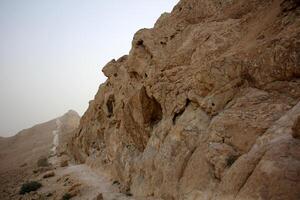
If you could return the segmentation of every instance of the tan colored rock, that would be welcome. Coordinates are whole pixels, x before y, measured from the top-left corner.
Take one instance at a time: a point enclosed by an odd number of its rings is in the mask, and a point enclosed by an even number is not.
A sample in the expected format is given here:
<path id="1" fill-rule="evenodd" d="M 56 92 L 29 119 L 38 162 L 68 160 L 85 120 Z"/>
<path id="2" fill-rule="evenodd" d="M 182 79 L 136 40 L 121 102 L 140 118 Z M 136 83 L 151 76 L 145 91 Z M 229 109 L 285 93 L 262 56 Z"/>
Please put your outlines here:
<path id="1" fill-rule="evenodd" d="M 60 163 L 60 167 L 64 167 L 68 166 L 68 160 L 62 160 Z"/>
<path id="2" fill-rule="evenodd" d="M 108 63 L 103 69 L 103 73 L 109 78 L 100 87 L 94 99 L 83 117 L 70 145 L 70 150 L 78 162 L 86 162 L 93 167 L 107 170 L 120 184 L 121 191 L 125 193 L 129 191 L 135 196 L 182 200 L 193 199 L 217 200 L 222 199 L 286 199 L 297 200 L 300 194 L 300 182 L 298 178 L 300 168 L 299 141 L 291 137 L 293 125 L 293 135 L 298 134 L 296 130 L 297 124 L 296 120 L 299 115 L 300 83 L 299 53 L 300 37 L 299 2 L 292 0 L 268 0 L 264 1 L 230 0 L 223 1 L 211 0 L 181 0 L 171 13 L 164 13 L 158 20 L 153 28 L 140 30 L 135 34 L 129 54 Z"/>
<path id="3" fill-rule="evenodd" d="M 54 175 L 56 174 L 52 171 L 45 173 L 43 176 L 44 179 L 48 178 L 56 176 Z"/>
<path id="4" fill-rule="evenodd" d="M 68 190 L 68 192 L 71 192 L 75 190 L 79 190 L 77 189 L 83 184 L 79 183 L 74 183 L 76 184 L 72 184 L 72 185 Z"/>
<path id="5" fill-rule="evenodd" d="M 79 183 L 74 183 L 76 184 L 72 184 L 64 195 L 68 196 L 68 197 L 72 198 L 79 195 L 80 193 L 80 188 L 81 184 Z"/>
<path id="6" fill-rule="evenodd" d="M 101 192 L 98 196 L 97 194 L 97 197 L 93 200 L 103 200 L 103 196 Z"/>
<path id="7" fill-rule="evenodd" d="M 60 159 L 60 167 L 67 167 L 69 164 L 69 157 L 67 156 L 62 156 Z"/>

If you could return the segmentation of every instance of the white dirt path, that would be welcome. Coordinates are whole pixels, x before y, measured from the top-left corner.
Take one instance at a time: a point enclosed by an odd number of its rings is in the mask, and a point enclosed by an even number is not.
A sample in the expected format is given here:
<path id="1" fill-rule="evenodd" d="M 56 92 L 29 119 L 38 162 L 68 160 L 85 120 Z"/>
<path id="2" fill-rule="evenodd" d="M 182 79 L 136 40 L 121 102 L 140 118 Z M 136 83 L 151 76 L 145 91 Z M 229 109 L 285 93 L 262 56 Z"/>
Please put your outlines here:
<path id="1" fill-rule="evenodd" d="M 103 196 L 104 200 L 134 200 L 133 198 L 124 194 L 120 193 L 117 185 L 113 185 L 109 177 L 104 174 L 105 173 L 95 172 L 85 164 L 75 165 L 70 165 L 66 167 L 59 167 L 59 158 L 56 151 L 59 144 L 59 135 L 61 132 L 61 128 L 62 124 L 59 118 L 56 121 L 57 128 L 53 132 L 53 146 L 50 151 L 51 158 L 49 159 L 51 164 L 55 167 L 54 171 L 55 173 L 55 177 L 44 181 L 46 182 L 42 184 L 48 187 L 45 191 L 58 191 L 63 189 L 60 184 L 58 180 L 59 178 L 68 177 L 72 180 L 77 184 L 80 184 L 80 191 L 78 195 L 72 198 L 72 200 L 94 200 L 101 193 Z M 71 186 L 65 186 L 64 190 Z"/>
<path id="2" fill-rule="evenodd" d="M 102 193 L 105 200 L 132 200 L 133 198 L 128 197 L 125 195 L 118 192 L 118 190 L 117 186 L 114 186 L 108 177 L 104 174 L 97 173 L 95 172 L 90 168 L 84 164 L 80 164 L 82 165 L 74 165 L 67 167 L 63 169 L 60 172 L 56 173 L 60 176 L 63 176 L 68 175 L 74 179 L 83 186 L 80 192 L 80 196 L 77 196 L 71 199 L 77 200 L 75 199 L 86 200 L 91 200 L 95 198 L 98 194 Z"/>

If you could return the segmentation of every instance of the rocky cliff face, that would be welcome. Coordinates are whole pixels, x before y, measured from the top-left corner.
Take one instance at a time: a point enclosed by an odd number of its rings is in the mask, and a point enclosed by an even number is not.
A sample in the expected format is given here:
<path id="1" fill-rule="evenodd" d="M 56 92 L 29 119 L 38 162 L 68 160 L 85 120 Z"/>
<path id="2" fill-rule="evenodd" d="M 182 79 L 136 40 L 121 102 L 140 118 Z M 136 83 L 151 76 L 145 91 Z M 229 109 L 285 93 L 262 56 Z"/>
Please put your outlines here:
<path id="1" fill-rule="evenodd" d="M 181 0 L 171 13 L 163 13 L 152 29 L 142 29 L 135 34 L 129 55 L 111 61 L 102 69 L 108 79 L 101 87 L 82 119 L 79 127 L 72 141 L 71 150 L 76 160 L 87 163 L 92 167 L 108 170 L 116 180 L 120 182 L 124 191 L 129 191 L 135 196 L 153 196 L 157 199 L 199 199 L 203 200 L 236 199 L 300 199 L 300 142 L 299 138 L 300 94 L 300 12 L 298 0 Z"/>

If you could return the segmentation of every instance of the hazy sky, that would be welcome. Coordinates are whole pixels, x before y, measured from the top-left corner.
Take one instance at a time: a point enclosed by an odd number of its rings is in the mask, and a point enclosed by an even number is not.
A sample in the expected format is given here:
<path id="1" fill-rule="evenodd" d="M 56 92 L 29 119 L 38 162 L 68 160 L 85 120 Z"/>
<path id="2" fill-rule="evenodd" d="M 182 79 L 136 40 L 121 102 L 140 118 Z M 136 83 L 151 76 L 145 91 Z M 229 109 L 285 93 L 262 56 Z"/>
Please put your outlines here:
<path id="1" fill-rule="evenodd" d="M 145 27 L 149 28 L 153 26 L 157 18 L 164 12 L 170 12 L 178 0 L 65 0 L 0 0 L 0 121 L 0 136 L 12 135 L 23 129 L 41 122 L 47 121 L 65 113 L 70 109 L 75 109 L 81 116 L 87 108 L 89 100 L 93 99 L 100 83 L 104 82 L 105 78 L 101 71 L 102 67 L 113 58 L 117 58 L 129 52 L 133 35 L 137 30 Z"/>

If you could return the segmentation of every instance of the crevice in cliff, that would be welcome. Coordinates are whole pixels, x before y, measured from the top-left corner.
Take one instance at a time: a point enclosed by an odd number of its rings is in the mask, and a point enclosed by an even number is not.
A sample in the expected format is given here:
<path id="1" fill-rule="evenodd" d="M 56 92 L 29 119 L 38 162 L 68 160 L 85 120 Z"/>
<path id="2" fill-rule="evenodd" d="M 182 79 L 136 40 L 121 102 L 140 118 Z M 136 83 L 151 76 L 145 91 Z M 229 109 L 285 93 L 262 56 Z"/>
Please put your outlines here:
<path id="1" fill-rule="evenodd" d="M 152 127 L 160 121 L 161 121 L 162 117 L 162 108 L 160 104 L 153 96 L 151 97 L 148 96 L 144 87 L 142 87 L 141 90 L 141 101 L 143 114 L 144 120 L 145 125 L 150 125 L 148 126 Z"/>
<path id="2" fill-rule="evenodd" d="M 114 109 L 115 99 L 113 95 L 111 95 L 110 97 L 109 95 L 108 101 L 107 99 L 106 105 L 108 113 L 108 114 L 109 119 L 112 115 L 113 116 Z"/>
<path id="3" fill-rule="evenodd" d="M 191 102 L 190 99 L 186 99 L 186 103 L 184 107 L 179 110 L 177 113 L 176 111 L 172 119 L 173 125 L 177 124 L 176 123 L 176 120 L 183 114 L 186 108 L 190 103 Z"/>
<path id="4" fill-rule="evenodd" d="M 150 118 L 150 126 L 152 127 L 158 123 L 160 120 L 161 122 L 162 116 L 162 110 L 161 105 L 156 101 L 157 100 L 153 98 L 152 101 L 153 101 L 153 105 L 154 105 L 152 114 Z"/>
<path id="5" fill-rule="evenodd" d="M 189 161 L 191 158 L 197 147 L 194 147 L 189 153 L 186 158 L 185 158 L 178 177 L 178 182 L 180 182 L 180 181 L 184 175 L 184 173 L 188 165 Z"/>
<path id="6" fill-rule="evenodd" d="M 258 166 L 260 162 L 263 158 L 266 152 L 265 151 L 254 165 L 252 169 L 247 175 L 245 179 L 242 183 L 237 192 L 235 195 L 235 200 L 236 198 L 242 189 L 246 184 L 250 177 L 251 177 L 255 170 Z"/>
<path id="7" fill-rule="evenodd" d="M 163 116 L 162 108 L 159 102 L 153 96 L 149 97 L 146 91 L 145 87 L 142 87 L 136 94 L 132 96 L 128 103 L 125 105 L 124 112 L 124 117 L 123 124 L 127 134 L 131 137 L 129 141 L 133 143 L 136 148 L 142 153 L 147 144 L 148 140 L 155 125 L 159 123 L 162 120 Z"/>
<path id="8" fill-rule="evenodd" d="M 140 80 L 141 78 L 141 77 L 137 72 L 133 71 L 129 72 L 128 73 L 130 78 L 133 79 Z"/>

